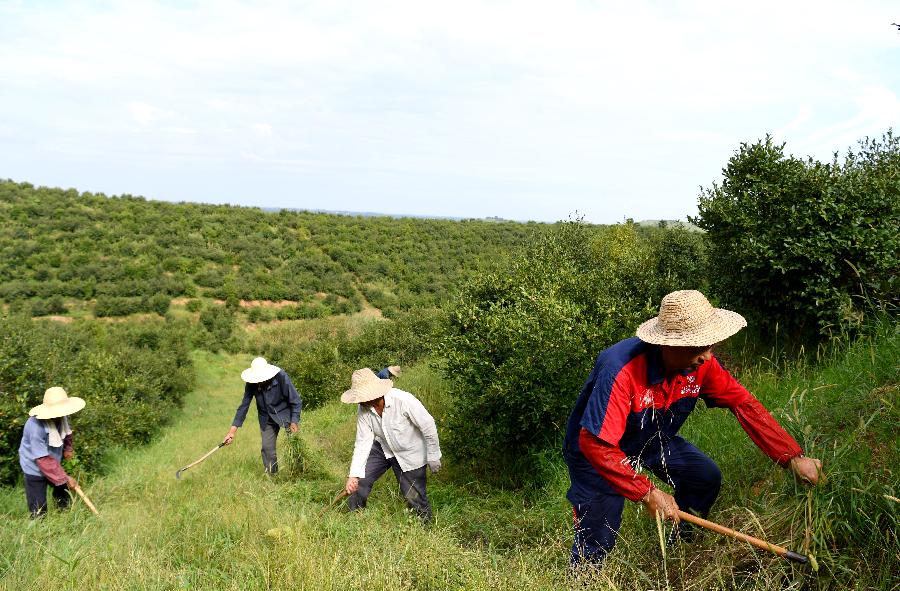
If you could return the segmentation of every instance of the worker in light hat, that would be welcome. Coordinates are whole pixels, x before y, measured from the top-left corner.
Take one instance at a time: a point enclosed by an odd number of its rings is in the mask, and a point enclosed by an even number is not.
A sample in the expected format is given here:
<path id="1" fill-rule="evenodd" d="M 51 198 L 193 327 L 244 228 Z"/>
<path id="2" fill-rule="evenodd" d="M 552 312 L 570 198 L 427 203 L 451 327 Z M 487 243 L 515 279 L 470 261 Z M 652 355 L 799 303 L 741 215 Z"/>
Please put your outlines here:
<path id="1" fill-rule="evenodd" d="M 245 384 L 243 399 L 238 407 L 231 427 L 223 441 L 227 445 L 232 442 L 238 429 L 242 426 L 247 414 L 251 400 L 255 399 L 261 435 L 261 453 L 265 474 L 274 475 L 278 470 L 278 462 L 276 452 L 277 435 L 281 429 L 286 429 L 291 433 L 297 433 L 302 407 L 302 399 L 285 371 L 277 366 L 270 364 L 261 356 L 252 360 L 250 367 L 241 373 L 241 377 Z"/>
<path id="2" fill-rule="evenodd" d="M 68 459 L 74 457 L 72 431 L 68 420 L 69 416 L 83 409 L 86 403 L 82 398 L 70 397 L 62 387 L 51 387 L 45 391 L 42 404 L 31 409 L 23 430 L 23 435 L 19 450 L 19 462 L 24 474 L 26 499 L 32 518 L 41 517 L 46 511 L 48 486 L 53 487 L 53 496 L 59 510 L 69 507 L 71 497 L 68 490 L 77 487 L 77 481 L 67 474 L 61 464 L 63 458 Z"/>

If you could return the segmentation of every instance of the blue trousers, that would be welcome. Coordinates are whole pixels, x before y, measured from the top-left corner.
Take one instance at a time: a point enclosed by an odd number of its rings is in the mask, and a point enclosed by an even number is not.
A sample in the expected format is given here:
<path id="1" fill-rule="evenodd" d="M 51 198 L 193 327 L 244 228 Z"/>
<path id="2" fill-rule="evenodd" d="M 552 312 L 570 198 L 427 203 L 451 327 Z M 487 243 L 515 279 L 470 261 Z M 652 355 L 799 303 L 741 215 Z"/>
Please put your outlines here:
<path id="1" fill-rule="evenodd" d="M 693 445 L 678 436 L 666 444 L 660 457 L 653 464 L 643 464 L 658 477 L 674 488 L 674 497 L 680 509 L 706 517 L 719 493 L 721 484 L 721 473 L 717 465 L 707 456 Z M 601 493 L 589 501 L 573 506 L 574 540 L 571 555 L 572 566 L 584 563 L 599 564 L 614 547 L 620 526 L 625 499 L 621 495 Z"/>

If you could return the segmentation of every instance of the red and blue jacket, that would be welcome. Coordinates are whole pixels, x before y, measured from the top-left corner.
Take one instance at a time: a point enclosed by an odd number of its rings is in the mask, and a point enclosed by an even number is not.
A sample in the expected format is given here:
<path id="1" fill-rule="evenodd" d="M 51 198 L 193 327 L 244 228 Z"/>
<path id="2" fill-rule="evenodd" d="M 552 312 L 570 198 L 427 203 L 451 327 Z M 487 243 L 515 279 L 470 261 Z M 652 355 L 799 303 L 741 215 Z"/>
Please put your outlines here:
<path id="1" fill-rule="evenodd" d="M 569 468 L 571 485 L 566 497 L 574 504 L 587 502 L 601 494 L 618 494 L 634 501 L 640 500 L 653 486 L 647 477 L 634 471 L 638 465 L 651 466 L 659 463 L 667 442 L 674 438 L 700 397 L 710 407 L 722 407 L 730 409 L 749 436 L 764 453 L 782 466 L 803 452 L 794 439 L 784 430 L 755 397 L 724 369 L 714 356 L 697 369 L 666 379 L 659 346 L 646 343 L 633 336 L 616 344 L 600 353 L 568 419 L 563 454 Z"/>

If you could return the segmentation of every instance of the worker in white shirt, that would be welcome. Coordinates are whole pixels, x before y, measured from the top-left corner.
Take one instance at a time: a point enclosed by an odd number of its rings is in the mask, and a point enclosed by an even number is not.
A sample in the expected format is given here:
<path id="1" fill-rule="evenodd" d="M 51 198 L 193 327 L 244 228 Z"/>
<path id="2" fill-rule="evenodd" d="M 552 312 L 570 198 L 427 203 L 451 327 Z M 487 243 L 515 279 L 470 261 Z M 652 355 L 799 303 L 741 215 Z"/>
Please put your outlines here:
<path id="1" fill-rule="evenodd" d="M 342 403 L 358 404 L 356 440 L 348 478 L 345 489 L 349 496 L 348 505 L 351 510 L 364 508 L 374 483 L 390 468 L 394 471 L 402 494 L 408 506 L 427 522 L 431 520 L 432 513 L 426 490 L 426 466 L 435 474 L 441 467 L 441 455 L 435 421 L 418 399 L 410 393 L 393 387 L 391 379 L 380 379 L 369 367 L 352 372 L 351 389 L 341 394 Z"/>

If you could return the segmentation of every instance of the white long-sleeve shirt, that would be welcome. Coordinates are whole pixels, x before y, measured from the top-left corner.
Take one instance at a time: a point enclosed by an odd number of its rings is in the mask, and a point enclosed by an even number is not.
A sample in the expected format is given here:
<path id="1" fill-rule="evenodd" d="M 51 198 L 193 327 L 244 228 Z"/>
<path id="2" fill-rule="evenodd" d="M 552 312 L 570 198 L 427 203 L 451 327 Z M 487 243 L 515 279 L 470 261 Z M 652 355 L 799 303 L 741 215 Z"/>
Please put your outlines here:
<path id="1" fill-rule="evenodd" d="M 440 459 L 441 455 L 435 421 L 418 399 L 411 394 L 393 387 L 385 396 L 385 405 L 380 417 L 375 410 L 360 404 L 358 408 L 356 438 L 349 477 L 365 478 L 365 466 L 374 441 L 378 441 L 381 445 L 386 457 L 395 457 L 404 472 L 422 467 L 428 462 Z"/>

